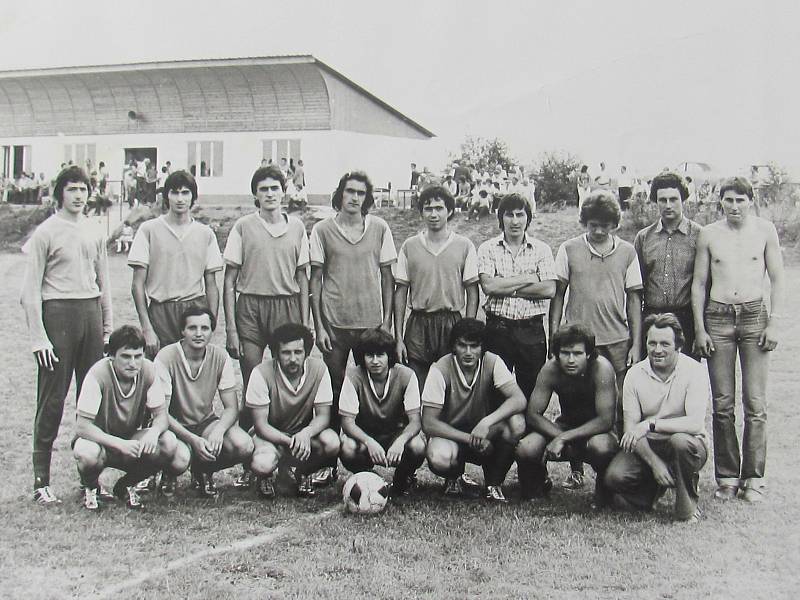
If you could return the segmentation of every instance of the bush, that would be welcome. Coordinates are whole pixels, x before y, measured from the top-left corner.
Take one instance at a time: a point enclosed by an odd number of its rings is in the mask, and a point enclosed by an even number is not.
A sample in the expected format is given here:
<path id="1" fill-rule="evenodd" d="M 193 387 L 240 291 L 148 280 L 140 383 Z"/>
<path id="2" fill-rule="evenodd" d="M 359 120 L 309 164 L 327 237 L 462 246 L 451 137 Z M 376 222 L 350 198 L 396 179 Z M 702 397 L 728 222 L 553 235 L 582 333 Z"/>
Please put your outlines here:
<path id="1" fill-rule="evenodd" d="M 537 206 L 548 207 L 555 209 L 562 208 L 570 204 L 577 205 L 577 194 L 575 180 L 575 174 L 581 164 L 577 157 L 568 153 L 552 152 L 543 153 L 532 170 L 536 184 L 536 194 Z"/>

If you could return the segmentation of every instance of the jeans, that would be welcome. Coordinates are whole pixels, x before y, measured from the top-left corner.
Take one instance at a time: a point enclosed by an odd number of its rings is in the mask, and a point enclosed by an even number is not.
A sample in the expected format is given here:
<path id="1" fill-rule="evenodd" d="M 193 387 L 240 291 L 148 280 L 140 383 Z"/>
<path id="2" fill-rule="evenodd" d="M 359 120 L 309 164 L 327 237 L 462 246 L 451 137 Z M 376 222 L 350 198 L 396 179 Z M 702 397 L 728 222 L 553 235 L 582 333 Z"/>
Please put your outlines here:
<path id="1" fill-rule="evenodd" d="M 739 486 L 740 480 L 745 480 L 745 486 L 760 488 L 764 483 L 767 440 L 766 423 L 766 388 L 770 354 L 757 346 L 760 336 L 767 324 L 767 312 L 761 300 L 739 304 L 725 304 L 710 300 L 705 311 L 706 330 L 712 339 L 715 349 L 708 361 L 713 400 L 713 419 L 715 474 L 719 484 Z M 735 364 L 738 351 L 741 365 L 742 379 L 742 399 L 744 411 L 744 427 L 741 456 L 735 425 Z"/>

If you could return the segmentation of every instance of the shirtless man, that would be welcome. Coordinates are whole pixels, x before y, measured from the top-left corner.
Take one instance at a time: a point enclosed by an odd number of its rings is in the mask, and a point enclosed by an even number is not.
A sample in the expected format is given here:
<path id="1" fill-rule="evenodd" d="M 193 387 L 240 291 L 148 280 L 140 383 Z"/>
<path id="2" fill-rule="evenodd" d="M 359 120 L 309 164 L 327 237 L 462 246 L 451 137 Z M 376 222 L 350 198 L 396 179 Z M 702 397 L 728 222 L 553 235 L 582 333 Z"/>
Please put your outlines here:
<path id="1" fill-rule="evenodd" d="M 778 321 L 784 293 L 784 277 L 782 259 L 777 232 L 772 223 L 749 213 L 753 205 L 753 188 L 746 178 L 736 177 L 721 182 L 720 191 L 721 203 L 725 218 L 704 228 L 698 237 L 692 289 L 692 306 L 695 324 L 697 351 L 708 359 L 713 401 L 713 419 L 715 474 L 718 486 L 714 497 L 723 500 L 735 499 L 741 487 L 743 499 L 750 502 L 760 502 L 765 494 L 766 426 L 766 386 L 770 352 L 777 346 Z M 741 364 L 744 425 L 742 456 L 736 434 L 734 406 L 735 390 L 735 362 L 738 351 Z M 767 312 L 764 295 L 764 273 L 769 276 L 771 290 Z M 708 295 L 707 288 L 709 280 L 713 282 Z"/>

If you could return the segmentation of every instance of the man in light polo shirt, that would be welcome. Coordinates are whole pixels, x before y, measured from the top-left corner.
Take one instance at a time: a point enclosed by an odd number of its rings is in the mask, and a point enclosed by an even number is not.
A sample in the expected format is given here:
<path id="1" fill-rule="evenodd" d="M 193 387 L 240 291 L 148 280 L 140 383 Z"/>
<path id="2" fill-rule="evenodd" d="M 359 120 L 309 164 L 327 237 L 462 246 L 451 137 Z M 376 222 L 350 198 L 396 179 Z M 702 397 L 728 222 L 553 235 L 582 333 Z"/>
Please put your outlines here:
<path id="1" fill-rule="evenodd" d="M 53 444 L 57 436 L 63 413 L 64 403 L 74 371 L 76 383 L 76 396 L 80 394 L 87 371 L 103 354 L 103 343 L 112 331 L 112 312 L 105 240 L 84 220 L 83 213 L 90 187 L 90 179 L 80 167 L 72 166 L 61 171 L 55 181 L 53 194 L 59 210 L 38 226 L 23 248 L 27 261 L 20 301 L 25 313 L 38 370 L 36 412 L 33 435 L 34 500 L 43 505 L 57 504 L 59 500 L 50 487 L 50 467 Z"/>
<path id="2" fill-rule="evenodd" d="M 633 366 L 625 378 L 623 395 L 624 431 L 620 444 L 622 451 L 613 459 L 606 472 L 605 481 L 615 506 L 622 509 L 651 510 L 665 488 L 675 488 L 675 518 L 680 521 L 695 522 L 699 521 L 698 494 L 699 472 L 707 460 L 705 418 L 710 399 L 710 386 L 706 370 L 697 362 L 679 352 L 684 341 L 681 325 L 675 316 L 670 314 L 649 315 L 644 324 L 647 337 L 647 358 Z"/>
<path id="3" fill-rule="evenodd" d="M 167 405 L 154 364 L 144 357 L 144 337 L 137 327 L 126 325 L 113 332 L 108 341 L 108 358 L 101 359 L 88 372 L 77 402 L 77 421 L 73 450 L 84 493 L 83 506 L 89 510 L 98 510 L 99 477 L 105 468 L 114 468 L 126 472 L 114 485 L 114 495 L 124 500 L 130 510 L 143 508 L 134 484 L 161 469 L 175 477 L 187 469 L 190 458 L 188 450 L 177 442 L 175 435 L 168 430 Z M 153 421 L 147 426 L 151 415 Z"/>
<path id="4" fill-rule="evenodd" d="M 253 412 L 255 449 L 251 465 L 252 471 L 258 478 L 257 490 L 261 497 L 270 498 L 275 495 L 273 475 L 281 465 L 294 469 L 298 495 L 308 497 L 315 495 L 312 473 L 323 465 L 337 459 L 340 444 L 338 434 L 329 428 L 333 397 L 330 377 L 323 361 L 309 356 L 314 344 L 311 331 L 301 324 L 289 323 L 279 327 L 273 332 L 270 342 L 270 349 L 273 357 L 263 362 L 253 370 L 247 392 L 245 407 Z"/>
<path id="5" fill-rule="evenodd" d="M 418 382 L 413 370 L 395 362 L 395 344 L 391 334 L 379 328 L 365 331 L 353 350 L 356 366 L 347 370 L 342 389 L 339 408 L 342 422 L 341 445 L 341 460 L 343 465 L 353 473 L 372 469 L 376 465 L 395 468 L 391 493 L 394 497 L 407 495 L 415 481 L 415 473 L 425 460 L 425 443 L 421 435 L 420 398 Z"/>
<path id="6" fill-rule="evenodd" d="M 422 393 L 423 415 L 423 430 L 428 437 L 427 456 L 429 467 L 433 473 L 445 478 L 444 494 L 458 497 L 475 486 L 463 478 L 465 463 L 469 462 L 482 465 L 486 484 L 486 498 L 492 502 L 507 503 L 501 486 L 514 460 L 515 447 L 525 431 L 524 412 L 526 401 L 512 374 L 497 355 L 483 351 L 485 324 L 474 319 L 463 319 L 453 326 L 450 337 L 452 352 L 439 360 L 431 367 Z"/>
<path id="7" fill-rule="evenodd" d="M 309 314 L 309 287 L 307 269 L 309 262 L 308 239 L 303 221 L 282 212 L 281 205 L 286 186 L 284 175 L 276 165 L 270 165 L 256 170 L 251 180 L 251 192 L 258 210 L 237 220 L 230 232 L 224 252 L 225 268 L 223 301 L 226 319 L 226 346 L 231 357 L 239 359 L 245 396 L 251 370 L 261 362 L 272 331 L 280 325 L 291 322 L 305 323 Z M 242 411 L 239 418 L 241 428 L 247 431 L 253 426 L 250 411 Z M 240 488 L 250 487 L 250 475 L 246 470 L 234 485 Z"/>
<path id="8" fill-rule="evenodd" d="M 461 319 L 463 309 L 467 318 L 475 318 L 479 303 L 477 257 L 474 245 L 469 239 L 452 231 L 448 224 L 454 214 L 455 201 L 450 193 L 442 186 L 430 186 L 419 195 L 418 207 L 426 227 L 424 231 L 407 239 L 401 246 L 395 275 L 396 287 L 394 302 L 396 349 L 398 359 L 413 369 L 421 385 L 423 385 L 430 365 L 450 351 L 449 342 L 450 332 L 454 323 Z M 409 293 L 411 294 L 411 313 L 404 330 L 406 311 Z"/>
<path id="9" fill-rule="evenodd" d="M 620 210 L 617 201 L 610 192 L 599 190 L 590 194 L 581 207 L 581 223 L 586 229 L 586 233 L 561 243 L 555 261 L 555 271 L 558 278 L 556 293 L 550 305 L 550 331 L 552 335 L 560 328 L 563 310 L 565 324 L 582 323 L 596 335 L 597 351 L 612 363 L 617 377 L 617 384 L 620 389 L 628 367 L 639 361 L 641 354 L 641 305 L 640 294 L 642 282 L 638 259 L 633 245 L 612 234 L 619 224 Z M 569 290 L 569 300 L 564 308 L 566 291 Z"/>
<path id="10" fill-rule="evenodd" d="M 316 333 L 316 341 L 329 371 L 333 389 L 333 428 L 338 430 L 338 401 L 349 353 L 364 330 L 380 326 L 391 332 L 394 281 L 391 265 L 396 261 L 397 255 L 390 229 L 384 220 L 367 213 L 374 203 L 373 187 L 365 172 L 354 171 L 343 175 L 332 197 L 332 205 L 338 214 L 315 224 L 310 235 L 311 274 L 311 305 Z M 316 476 L 317 481 L 322 485 L 336 478 L 335 463 Z"/>
<path id="11" fill-rule="evenodd" d="M 548 245 L 526 233 L 532 219 L 531 207 L 521 195 L 512 193 L 504 196 L 498 207 L 497 218 L 502 234 L 481 244 L 478 251 L 480 282 L 486 298 L 484 308 L 486 315 L 485 348 L 502 358 L 508 368 L 514 372 L 519 386 L 527 399 L 532 393 L 539 372 L 547 359 L 547 342 L 543 322 L 548 310 L 548 301 L 556 291 L 556 279 L 552 251 Z"/>
<path id="12" fill-rule="evenodd" d="M 140 226 L 134 238 L 128 258 L 128 264 L 133 268 L 132 295 L 146 342 L 146 352 L 149 357 L 154 357 L 159 348 L 181 339 L 180 315 L 191 306 L 207 306 L 216 316 L 219 303 L 219 292 L 215 278 L 216 272 L 222 270 L 223 263 L 216 238 L 210 227 L 191 218 L 191 210 L 198 196 L 197 185 L 194 177 L 186 171 L 176 171 L 167 177 L 164 186 L 164 196 L 168 204 L 168 214 L 148 221 Z"/>
<path id="13" fill-rule="evenodd" d="M 254 447 L 249 435 L 236 425 L 239 414 L 239 402 L 232 360 L 222 348 L 209 343 L 217 321 L 207 307 L 193 307 L 186 310 L 181 317 L 183 339 L 160 350 L 155 360 L 161 386 L 169 404 L 169 428 L 192 455 L 192 483 L 201 496 L 216 497 L 217 491 L 213 479 L 213 472 L 241 463 L 249 463 Z M 174 493 L 175 480 L 166 473 L 162 479 L 161 492 L 168 496 Z M 213 402 L 218 391 L 223 408 L 221 416 L 215 413 Z"/>

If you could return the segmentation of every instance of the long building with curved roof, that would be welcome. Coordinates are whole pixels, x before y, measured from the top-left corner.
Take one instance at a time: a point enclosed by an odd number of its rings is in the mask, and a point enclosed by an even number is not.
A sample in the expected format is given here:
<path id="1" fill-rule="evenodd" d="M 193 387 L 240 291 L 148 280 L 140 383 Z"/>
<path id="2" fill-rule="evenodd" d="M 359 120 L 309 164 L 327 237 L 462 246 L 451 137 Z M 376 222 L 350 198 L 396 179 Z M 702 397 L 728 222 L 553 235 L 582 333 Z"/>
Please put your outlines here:
<path id="1" fill-rule="evenodd" d="M 407 187 L 408 166 L 434 134 L 312 55 L 294 56 L 201 60 L 0 72 L 0 167 L 5 177 L 17 176 L 20 171 L 53 174 L 62 163 L 72 161 L 77 164 L 105 162 L 112 179 L 120 177 L 124 163 L 149 157 L 159 167 L 169 160 L 173 168 L 191 169 L 200 179 L 201 195 L 248 195 L 249 178 L 262 159 L 304 161 L 310 193 L 329 193 L 343 171 L 358 168 L 368 171 L 377 186 Z"/>

